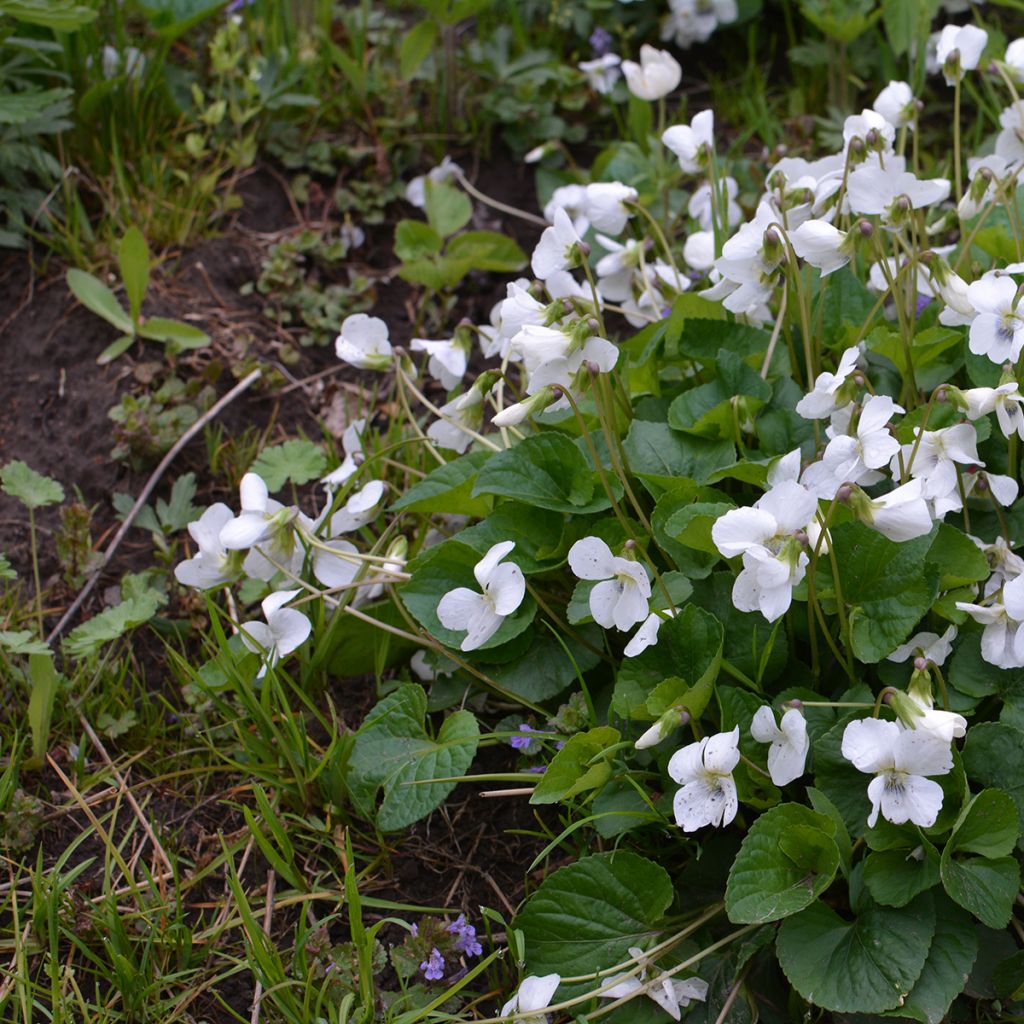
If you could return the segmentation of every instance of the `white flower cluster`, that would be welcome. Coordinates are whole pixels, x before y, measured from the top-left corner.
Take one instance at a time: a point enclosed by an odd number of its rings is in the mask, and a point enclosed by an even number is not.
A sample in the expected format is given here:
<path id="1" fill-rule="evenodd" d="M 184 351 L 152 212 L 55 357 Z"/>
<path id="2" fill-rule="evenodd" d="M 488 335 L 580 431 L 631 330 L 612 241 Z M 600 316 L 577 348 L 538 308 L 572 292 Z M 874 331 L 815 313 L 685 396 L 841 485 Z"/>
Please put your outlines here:
<path id="1" fill-rule="evenodd" d="M 352 604 L 371 600 L 382 592 L 384 584 L 402 577 L 401 543 L 393 546 L 395 554 L 364 576 L 367 564 L 346 535 L 353 533 L 379 516 L 386 489 L 382 481 L 372 481 L 350 494 L 344 505 L 332 512 L 330 500 L 316 520 L 271 498 L 266 482 L 252 471 L 243 477 L 240 487 L 241 511 L 236 515 L 223 502 L 212 505 L 187 528 L 199 551 L 175 567 L 175 576 L 181 584 L 205 591 L 247 578 L 268 583 L 284 580 L 286 588 L 274 590 L 262 602 L 264 620 L 241 623 L 239 628 L 243 644 L 264 657 L 260 674 L 303 644 L 312 630 L 306 614 L 286 606 L 306 590 L 315 596 L 353 587 L 361 577 L 368 585 L 359 589 Z M 362 423 L 353 423 L 343 438 L 346 462 L 324 480 L 329 492 L 356 470 L 354 457 L 361 449 L 359 434 Z"/>

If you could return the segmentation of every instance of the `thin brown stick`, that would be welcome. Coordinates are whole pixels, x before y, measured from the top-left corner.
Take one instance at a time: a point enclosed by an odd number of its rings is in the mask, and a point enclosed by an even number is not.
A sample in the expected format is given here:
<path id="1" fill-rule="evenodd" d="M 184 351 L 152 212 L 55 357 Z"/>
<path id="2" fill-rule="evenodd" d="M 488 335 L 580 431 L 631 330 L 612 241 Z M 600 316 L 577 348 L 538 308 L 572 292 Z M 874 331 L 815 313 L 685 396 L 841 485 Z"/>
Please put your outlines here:
<path id="1" fill-rule="evenodd" d="M 103 744 L 84 715 L 80 712 L 79 720 L 94 747 L 112 773 L 120 789 L 124 794 L 143 830 L 162 861 L 168 873 L 173 877 L 174 869 L 169 857 L 156 835 L 148 818 L 142 811 L 130 788 L 110 757 Z"/>
<path id="2" fill-rule="evenodd" d="M 256 369 L 249 374 L 193 424 L 178 440 L 165 456 L 150 477 L 121 526 L 104 552 L 98 565 L 76 598 L 47 637 L 46 643 L 51 645 L 73 619 L 91 592 L 159 481 L 175 458 L 194 436 L 262 376 L 262 369 Z"/>

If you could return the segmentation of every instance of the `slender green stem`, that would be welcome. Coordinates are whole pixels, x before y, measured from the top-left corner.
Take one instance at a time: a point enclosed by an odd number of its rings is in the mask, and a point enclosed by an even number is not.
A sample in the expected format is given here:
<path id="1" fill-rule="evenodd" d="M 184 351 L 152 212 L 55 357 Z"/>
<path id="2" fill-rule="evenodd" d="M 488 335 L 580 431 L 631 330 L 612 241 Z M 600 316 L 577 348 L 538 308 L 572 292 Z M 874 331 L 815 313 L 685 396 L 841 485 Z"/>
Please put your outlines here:
<path id="1" fill-rule="evenodd" d="M 30 545 L 35 593 L 36 614 L 40 639 L 45 635 L 42 602 L 42 592 L 39 566 L 37 542 L 37 533 L 34 508 L 29 504 Z"/>
<path id="2" fill-rule="evenodd" d="M 961 99 L 961 81 L 962 73 L 958 67 L 957 76 L 954 88 L 954 101 L 953 124 L 955 193 L 958 204 L 963 195 L 962 186 L 960 105 Z"/>

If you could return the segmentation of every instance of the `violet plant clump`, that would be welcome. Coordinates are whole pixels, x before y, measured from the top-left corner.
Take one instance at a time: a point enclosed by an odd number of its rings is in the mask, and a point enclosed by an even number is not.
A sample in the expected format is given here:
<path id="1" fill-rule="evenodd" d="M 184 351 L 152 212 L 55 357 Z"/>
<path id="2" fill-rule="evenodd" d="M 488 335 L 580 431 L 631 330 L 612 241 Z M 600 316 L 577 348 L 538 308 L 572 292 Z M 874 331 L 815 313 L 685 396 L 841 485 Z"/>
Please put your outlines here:
<path id="1" fill-rule="evenodd" d="M 620 74 L 634 111 L 655 105 L 638 138 L 612 141 L 591 169 L 561 167 L 533 253 L 506 252 L 512 280 L 485 322 L 454 325 L 448 337 L 398 338 L 399 327 L 358 313 L 339 326 L 337 357 L 377 379 L 398 419 L 387 446 L 366 416 L 342 444 L 320 511 L 277 502 L 258 478 L 244 478 L 238 517 L 216 506 L 191 528 L 200 551 L 178 568 L 179 581 L 193 586 L 260 585 L 266 622 L 240 623 L 242 643 L 260 656 L 253 674 L 273 672 L 291 654 L 319 664 L 331 646 L 375 626 L 410 649 L 374 663 L 401 671 L 416 647 L 415 678 L 386 693 L 354 736 L 343 772 L 352 808 L 387 833 L 426 817 L 470 771 L 477 748 L 499 743 L 544 762 L 475 778 L 533 806 L 556 805 L 561 824 L 548 852 L 573 838 L 575 856 L 544 877 L 505 925 L 515 956 L 501 1018 L 524 1021 L 609 1010 L 646 996 L 671 1018 L 739 999 L 767 1020 L 792 998 L 802 1014 L 884 1014 L 931 1021 L 962 1011 L 985 935 L 1004 933 L 992 990 L 1019 1004 L 1016 982 L 1024 732 L 1016 690 L 1024 656 L 1021 478 L 1024 236 L 1018 199 L 1024 156 L 1014 52 L 992 53 L 995 40 L 977 25 L 945 25 L 938 34 L 929 95 L 893 80 L 820 151 L 759 161 L 738 154 L 708 108 L 668 120 L 684 71 L 672 52 L 649 45 L 620 61 L 601 34 L 582 69 L 595 93 L 614 103 Z M 427 250 L 402 254 L 407 275 L 442 274 L 480 195 L 451 159 L 410 183 L 409 200 L 426 213 Z M 439 985 L 484 950 L 463 914 L 446 924 L 422 922 L 410 942 L 422 981 Z M 1008 105 L 986 123 L 992 152 L 969 153 L 959 128 L 961 91 L 980 84 Z M 675 3 L 662 38 L 680 47 L 736 17 L 735 5 Z M 392 473 L 399 434 L 425 461 L 400 487 Z M 953 126 L 950 145 L 922 138 L 924 112 Z M 506 717 L 481 734 L 491 699 Z M 428 707 L 449 711 L 435 732 L 426 721 Z"/>

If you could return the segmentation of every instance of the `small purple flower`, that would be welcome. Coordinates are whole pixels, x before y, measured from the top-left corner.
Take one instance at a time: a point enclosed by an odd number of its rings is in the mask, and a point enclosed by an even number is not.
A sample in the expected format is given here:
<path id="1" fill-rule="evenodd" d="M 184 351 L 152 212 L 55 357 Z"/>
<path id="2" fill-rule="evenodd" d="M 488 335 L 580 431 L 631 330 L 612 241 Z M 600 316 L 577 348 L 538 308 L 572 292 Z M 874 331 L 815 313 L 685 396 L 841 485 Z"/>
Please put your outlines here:
<path id="1" fill-rule="evenodd" d="M 537 766 L 527 767 L 525 771 L 530 773 L 541 774 L 545 772 L 547 767 L 546 765 L 541 765 Z"/>
<path id="2" fill-rule="evenodd" d="M 458 918 L 447 926 L 447 932 L 457 936 L 454 945 L 454 949 L 470 957 L 479 956 L 482 952 L 482 946 L 476 938 L 475 927 L 465 921 L 464 914 L 460 914 Z"/>
<path id="3" fill-rule="evenodd" d="M 610 33 L 599 25 L 593 32 L 589 38 L 589 42 L 593 50 L 595 57 L 602 57 L 611 52 L 613 39 Z"/>
<path id="4" fill-rule="evenodd" d="M 920 316 L 923 311 L 931 302 L 931 297 L 923 294 L 918 294 L 916 302 L 916 316 Z"/>
<path id="5" fill-rule="evenodd" d="M 411 926 L 411 934 L 413 938 L 418 937 L 419 933 L 418 928 L 418 924 L 414 923 Z"/>
<path id="6" fill-rule="evenodd" d="M 444 959 L 437 947 L 433 947 L 428 959 L 420 964 L 420 970 L 424 972 L 425 979 L 429 981 L 434 981 L 441 980 L 444 976 L 444 968 L 445 964 Z"/>
<path id="7" fill-rule="evenodd" d="M 530 735 L 522 735 L 518 736 L 513 736 L 509 741 L 512 748 L 516 750 L 526 750 L 532 741 Z M 525 723 L 520 723 L 519 730 L 525 734 L 534 734 L 538 732 Z"/>
<path id="8" fill-rule="evenodd" d="M 232 0 L 232 2 L 228 4 L 225 13 L 230 14 L 236 13 L 244 7 L 253 5 L 256 0 Z"/>

